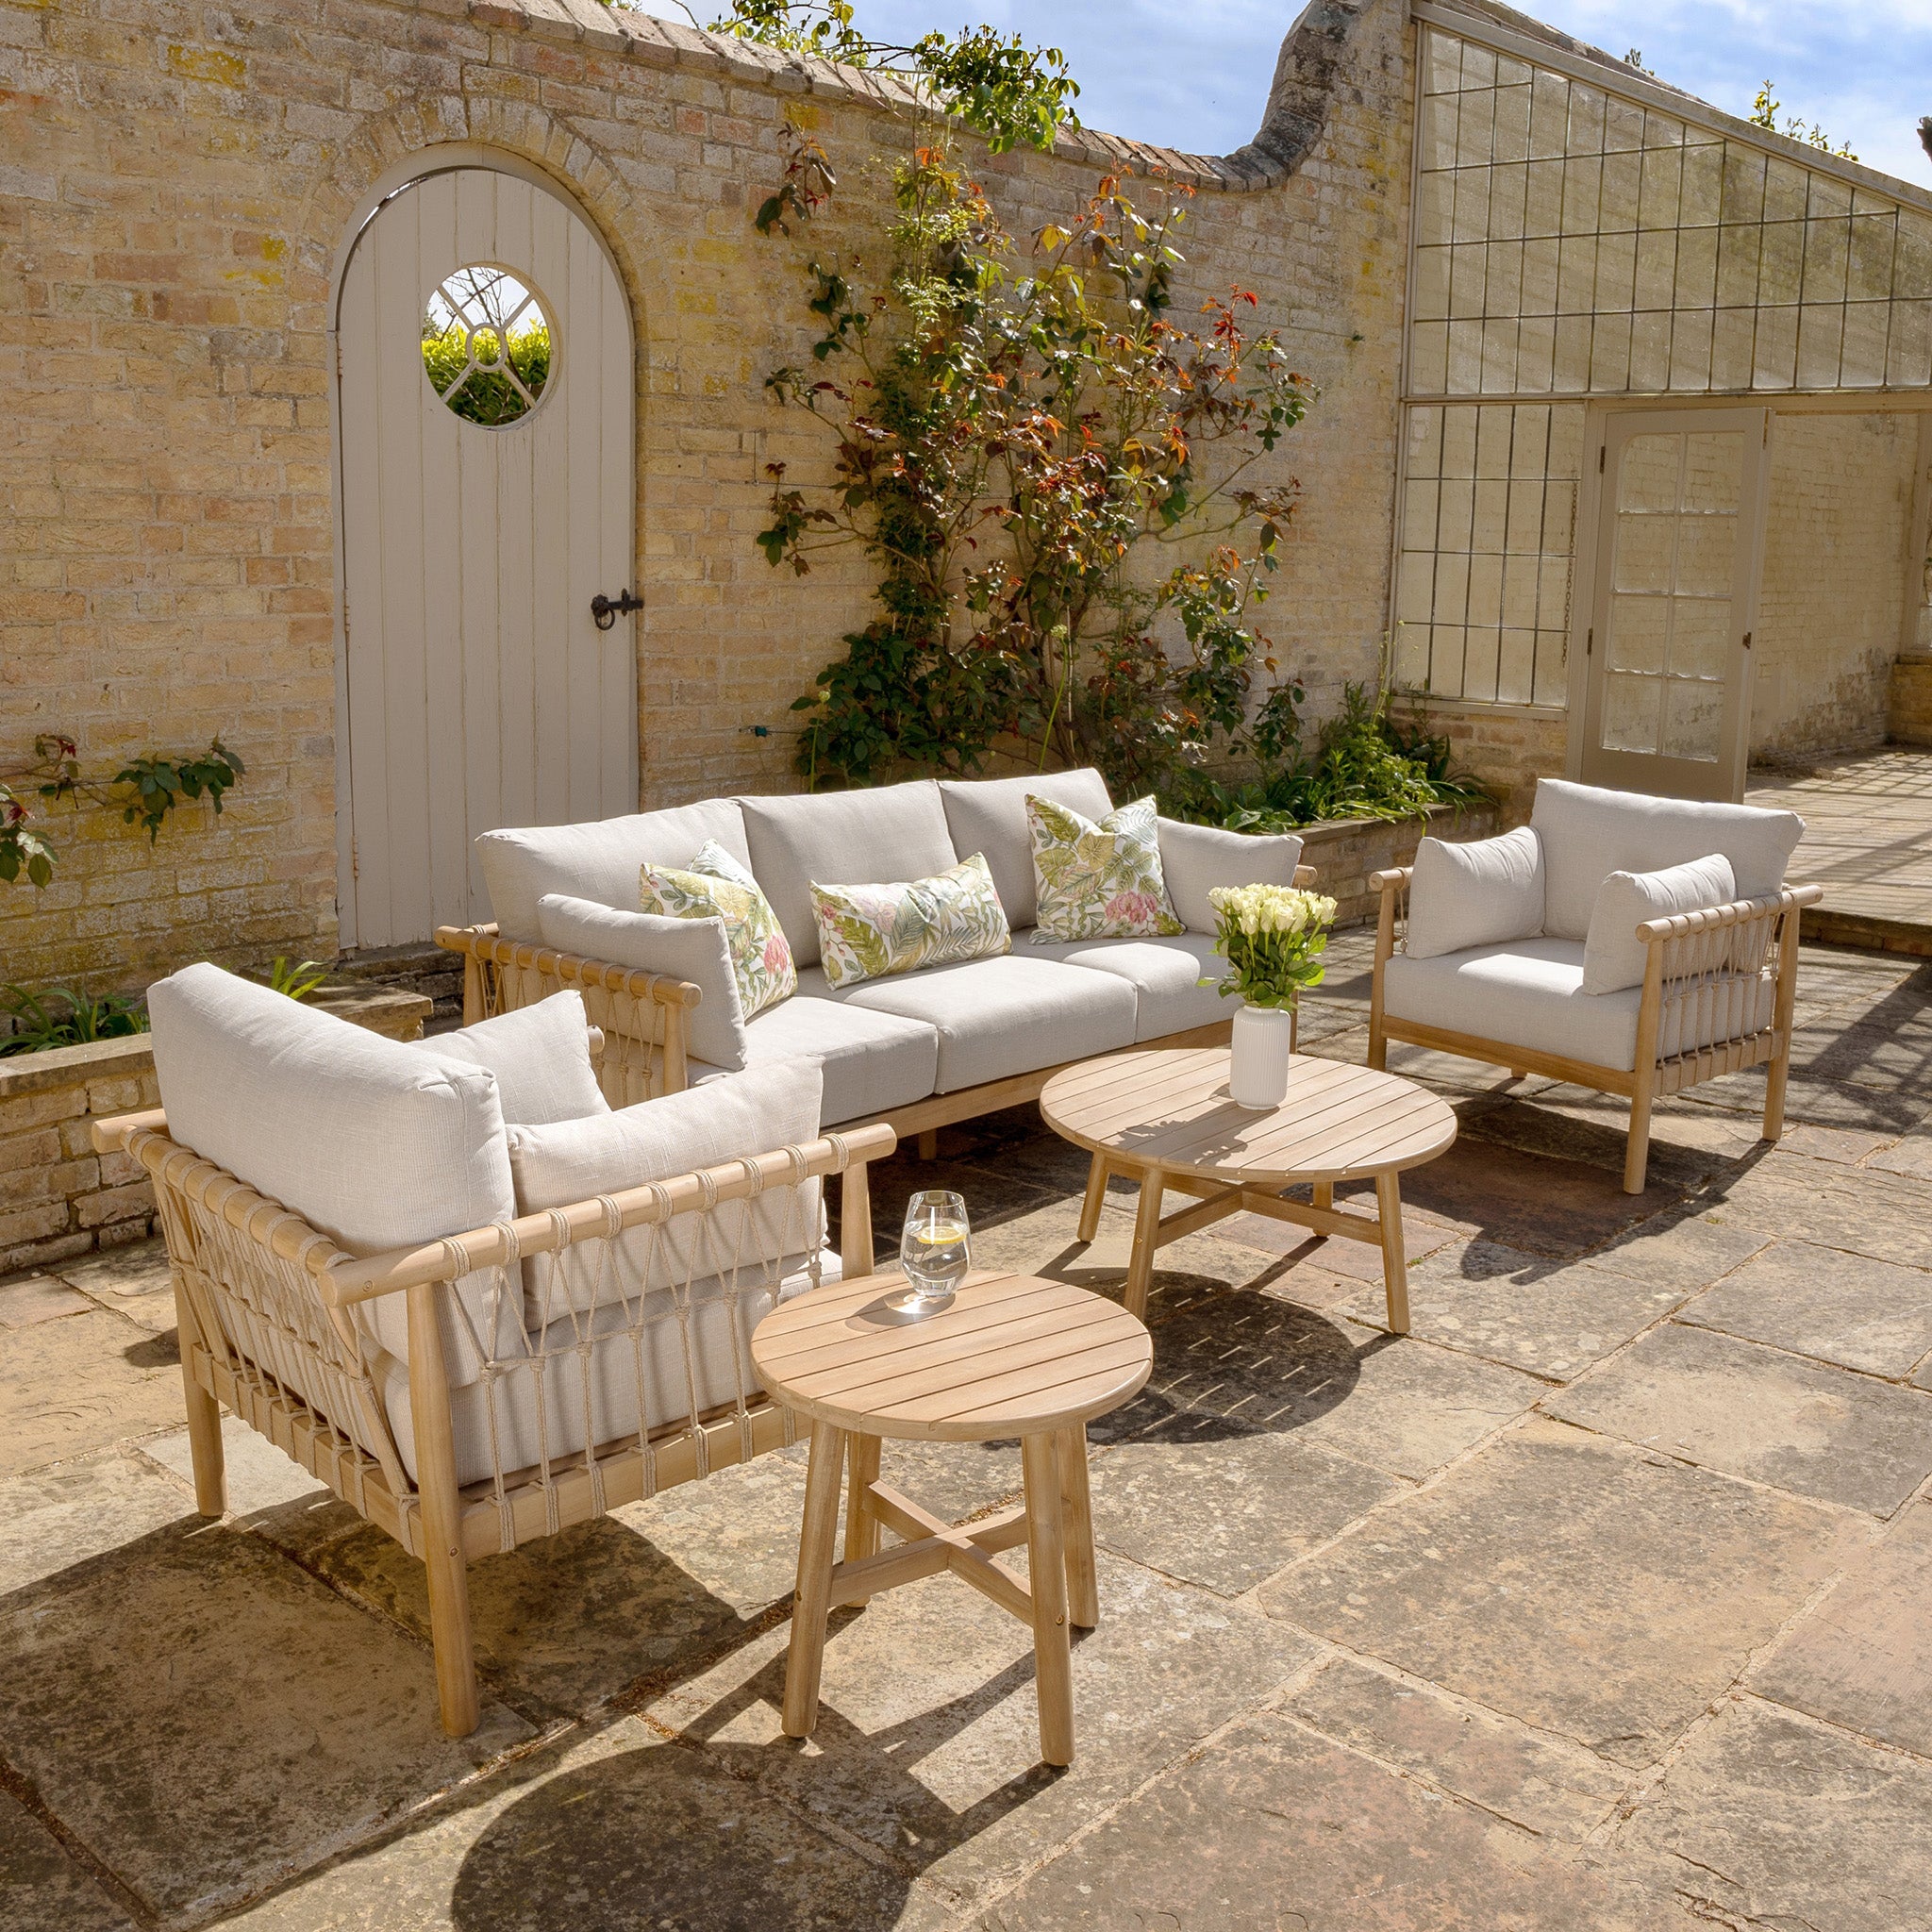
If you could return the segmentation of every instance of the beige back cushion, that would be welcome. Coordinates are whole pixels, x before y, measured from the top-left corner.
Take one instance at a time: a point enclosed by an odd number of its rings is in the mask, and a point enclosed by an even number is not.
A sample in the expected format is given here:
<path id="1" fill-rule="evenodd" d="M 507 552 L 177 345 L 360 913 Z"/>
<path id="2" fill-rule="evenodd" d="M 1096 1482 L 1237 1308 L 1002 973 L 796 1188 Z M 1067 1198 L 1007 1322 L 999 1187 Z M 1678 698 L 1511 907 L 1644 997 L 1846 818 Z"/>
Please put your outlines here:
<path id="1" fill-rule="evenodd" d="M 281 1204 L 357 1256 L 425 1243 L 514 1217 L 515 1198 L 497 1080 L 489 1071 L 425 1045 L 392 1041 L 206 963 L 189 967 L 149 989 L 155 1064 L 172 1137 Z M 399 1292 L 362 1305 L 375 1337 L 395 1357 L 408 1357 L 406 1298 Z M 455 1312 L 444 1303 L 444 1349 L 453 1383 L 473 1380 L 481 1363 Z M 487 1281 L 478 1274 L 458 1283 L 459 1297 L 481 1335 L 489 1322 Z"/>
<path id="2" fill-rule="evenodd" d="M 1213 934 L 1218 930 L 1218 918 L 1208 894 L 1215 889 L 1261 884 L 1292 887 L 1305 841 L 1295 834 L 1257 835 L 1164 819 L 1157 821 L 1163 880 L 1174 909 L 1191 932 Z"/>
<path id="3" fill-rule="evenodd" d="M 684 868 L 708 841 L 716 840 L 738 858 L 749 862 L 743 823 L 735 802 L 724 798 L 675 808 L 583 824 L 500 829 L 482 834 L 475 841 L 498 931 L 506 938 L 535 942 L 541 939 L 539 901 L 546 894 L 565 895 L 630 911 L 640 910 L 639 872 L 643 862 Z"/>
<path id="4" fill-rule="evenodd" d="M 979 852 L 985 856 L 1010 928 L 1019 929 L 1034 924 L 1037 912 L 1036 884 L 1024 800 L 1029 793 L 1042 796 L 1097 821 L 1113 808 L 1105 781 L 1096 769 L 1081 769 L 1000 779 L 938 781 L 954 851 L 961 861 Z"/>
<path id="5" fill-rule="evenodd" d="M 414 1044 L 416 1050 L 439 1053 L 485 1069 L 495 1074 L 505 1124 L 540 1124 L 609 1112 L 590 1052 L 589 1025 L 582 993 L 570 988 L 531 1005 Z"/>
<path id="6" fill-rule="evenodd" d="M 1783 884 L 1787 864 L 1805 828 L 1796 813 L 1732 804 L 1686 801 L 1617 791 L 1545 778 L 1539 782 L 1531 823 L 1541 839 L 1547 884 L 1543 931 L 1563 938 L 1586 939 L 1600 888 L 1611 872 L 1652 873 L 1719 852 L 1730 862 L 1740 898 L 1774 893 Z"/>
<path id="7" fill-rule="evenodd" d="M 957 858 L 937 783 L 927 780 L 874 789 L 805 795 L 739 798 L 751 868 L 779 920 L 799 968 L 818 961 L 820 951 L 809 891 L 810 884 L 895 883 L 928 877 L 954 866 Z"/>

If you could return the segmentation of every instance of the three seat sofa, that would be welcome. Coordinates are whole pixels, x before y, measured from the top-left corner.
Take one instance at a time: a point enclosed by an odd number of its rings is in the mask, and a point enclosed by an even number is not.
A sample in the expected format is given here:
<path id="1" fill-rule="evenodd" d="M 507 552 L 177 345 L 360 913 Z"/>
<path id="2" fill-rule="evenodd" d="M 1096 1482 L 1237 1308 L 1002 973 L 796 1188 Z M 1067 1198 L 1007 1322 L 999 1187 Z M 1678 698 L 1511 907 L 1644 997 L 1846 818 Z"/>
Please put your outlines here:
<path id="1" fill-rule="evenodd" d="M 438 931 L 438 943 L 465 957 L 465 1023 L 575 987 L 606 1038 L 601 1077 L 617 1107 L 784 1058 L 811 1057 L 823 1067 L 825 1126 L 883 1120 L 905 1136 L 1033 1099 L 1059 1066 L 1128 1046 L 1217 1044 L 1228 1039 L 1229 1004 L 1201 978 L 1219 972 L 1209 891 L 1218 885 L 1309 882 L 1296 836 L 1257 837 L 1160 820 L 1159 849 L 1167 891 L 1187 930 L 1174 937 L 1035 943 L 1035 877 L 1024 799 L 1037 793 L 1097 822 L 1113 807 L 1099 772 L 1083 769 L 1001 780 L 923 780 L 865 791 L 766 797 L 736 796 L 596 823 L 489 831 L 476 841 L 495 923 Z M 821 966 L 809 885 L 893 883 L 926 877 L 983 853 L 1013 934 L 1009 953 L 833 988 Z M 637 916 L 641 865 L 683 867 L 711 840 L 751 869 L 779 919 L 798 969 L 797 993 L 744 1022 L 725 974 L 703 987 L 678 969 L 678 937 Z"/>

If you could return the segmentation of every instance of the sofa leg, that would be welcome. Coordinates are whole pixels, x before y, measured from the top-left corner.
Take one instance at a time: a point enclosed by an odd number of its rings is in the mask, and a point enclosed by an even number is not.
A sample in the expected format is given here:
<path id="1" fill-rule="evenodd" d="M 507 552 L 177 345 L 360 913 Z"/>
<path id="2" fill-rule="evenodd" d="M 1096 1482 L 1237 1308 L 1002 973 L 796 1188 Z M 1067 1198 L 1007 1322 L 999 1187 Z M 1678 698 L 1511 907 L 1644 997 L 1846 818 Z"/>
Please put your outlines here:
<path id="1" fill-rule="evenodd" d="M 1652 1097 L 1646 1086 L 1633 1096 L 1624 1179 L 1624 1192 L 1641 1195 L 1645 1187 L 1651 1124 Z"/>
<path id="2" fill-rule="evenodd" d="M 1090 1243 L 1095 1239 L 1104 1204 L 1108 1178 L 1108 1168 L 1103 1156 L 1095 1154 L 1091 1159 L 1076 1233 L 1077 1240 L 1083 1244 Z"/>
<path id="3" fill-rule="evenodd" d="M 432 1642 L 441 1726 L 450 1737 L 469 1736 L 478 1726 L 479 1709 L 465 1560 L 460 1551 L 432 1545 L 425 1557 L 429 1600 Z"/>
<path id="4" fill-rule="evenodd" d="M 939 1149 L 939 1137 L 937 1128 L 920 1130 L 916 1138 L 917 1158 L 924 1162 L 931 1162 L 937 1160 Z"/>
<path id="5" fill-rule="evenodd" d="M 185 1390 L 187 1423 L 197 1512 L 206 1517 L 220 1518 L 226 1511 L 225 1462 L 220 1403 L 195 1381 L 191 1361 L 184 1359 L 182 1368 Z"/>
<path id="6" fill-rule="evenodd" d="M 1788 1042 L 1786 1048 L 1769 1064 L 1766 1101 L 1763 1118 L 1762 1138 L 1769 1142 L 1777 1142 L 1782 1138 L 1788 1085 L 1790 1048 Z"/>

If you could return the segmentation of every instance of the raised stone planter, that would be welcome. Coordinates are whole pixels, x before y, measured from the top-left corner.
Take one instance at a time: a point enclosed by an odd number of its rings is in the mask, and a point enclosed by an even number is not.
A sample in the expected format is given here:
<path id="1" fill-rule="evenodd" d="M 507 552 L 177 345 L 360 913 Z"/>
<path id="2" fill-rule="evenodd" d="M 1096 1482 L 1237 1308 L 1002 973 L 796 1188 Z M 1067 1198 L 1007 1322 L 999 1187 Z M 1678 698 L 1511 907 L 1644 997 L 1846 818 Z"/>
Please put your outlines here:
<path id="1" fill-rule="evenodd" d="M 0 1274 L 144 1238 L 153 1230 L 154 1203 L 151 1186 L 140 1166 L 123 1154 L 96 1155 L 89 1131 L 93 1119 L 159 1105 L 149 1036 L 137 1036 L 0 1059 Z M 342 986 L 322 988 L 308 1003 L 386 1036 L 404 1041 L 420 1038 L 432 1003 L 423 994 Z"/>
<path id="2" fill-rule="evenodd" d="M 1438 807 L 1426 819 L 1398 821 L 1358 820 L 1330 822 L 1304 828 L 1302 862 L 1317 869 L 1319 891 L 1338 900 L 1337 925 L 1356 924 L 1375 916 L 1378 899 L 1368 884 L 1374 872 L 1409 864 L 1424 835 L 1459 841 L 1489 838 L 1499 829 L 1499 810 L 1494 804 L 1468 808 Z"/>

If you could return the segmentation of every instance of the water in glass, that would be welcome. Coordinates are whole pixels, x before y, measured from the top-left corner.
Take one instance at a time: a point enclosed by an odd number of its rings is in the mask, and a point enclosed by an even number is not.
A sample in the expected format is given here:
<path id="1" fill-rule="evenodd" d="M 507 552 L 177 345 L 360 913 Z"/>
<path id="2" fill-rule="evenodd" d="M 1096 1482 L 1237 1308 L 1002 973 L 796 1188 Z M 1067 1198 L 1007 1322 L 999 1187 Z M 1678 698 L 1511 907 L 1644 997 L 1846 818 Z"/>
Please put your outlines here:
<path id="1" fill-rule="evenodd" d="M 951 1191 L 922 1191 L 908 1202 L 902 1239 L 901 1264 L 920 1306 L 938 1307 L 950 1300 L 970 1267 L 970 1225 L 963 1197 Z"/>

